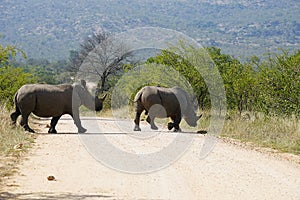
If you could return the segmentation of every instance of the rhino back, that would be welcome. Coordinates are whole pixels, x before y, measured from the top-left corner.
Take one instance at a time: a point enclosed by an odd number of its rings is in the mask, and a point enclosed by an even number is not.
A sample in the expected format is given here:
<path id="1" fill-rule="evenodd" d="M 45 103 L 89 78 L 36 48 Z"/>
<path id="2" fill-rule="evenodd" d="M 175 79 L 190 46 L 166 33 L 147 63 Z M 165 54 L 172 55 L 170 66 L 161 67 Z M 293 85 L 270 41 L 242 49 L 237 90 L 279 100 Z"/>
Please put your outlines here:
<path id="1" fill-rule="evenodd" d="M 158 95 L 158 91 L 156 87 L 150 86 L 145 86 L 141 91 L 140 97 L 140 101 L 141 101 L 146 110 L 149 110 L 152 105 L 157 104 L 161 104 L 161 100 Z"/>
<path id="2" fill-rule="evenodd" d="M 180 107 L 175 95 L 174 94 L 169 88 L 158 87 L 152 86 L 147 86 L 142 89 L 142 91 L 140 95 L 140 100 L 144 108 L 149 111 L 149 110 L 153 105 L 158 104 L 162 105 L 165 109 L 168 116 L 172 116 L 178 114 L 180 111 Z"/>
<path id="3" fill-rule="evenodd" d="M 36 115 L 42 117 L 48 117 L 59 116 L 66 113 L 71 114 L 72 110 L 72 85 L 57 85 L 35 84 L 31 84 L 29 85 L 25 85 L 20 88 L 18 92 L 17 102 L 20 108 L 25 112 L 32 112 Z"/>
<path id="4" fill-rule="evenodd" d="M 181 113 L 180 106 L 179 102 L 176 95 L 174 93 L 170 88 L 158 88 L 160 98 L 162 99 L 161 102 L 163 103 L 161 103 L 166 110 L 168 116 L 173 116 Z"/>

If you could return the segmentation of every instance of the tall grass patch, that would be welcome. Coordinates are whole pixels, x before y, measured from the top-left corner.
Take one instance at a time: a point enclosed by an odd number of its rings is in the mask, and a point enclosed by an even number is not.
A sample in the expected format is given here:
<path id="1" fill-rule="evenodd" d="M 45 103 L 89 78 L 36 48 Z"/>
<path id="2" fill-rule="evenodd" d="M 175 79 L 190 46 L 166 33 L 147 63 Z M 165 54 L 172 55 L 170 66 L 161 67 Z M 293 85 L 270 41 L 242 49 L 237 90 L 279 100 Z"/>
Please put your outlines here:
<path id="1" fill-rule="evenodd" d="M 237 114 L 232 114 L 226 119 L 221 136 L 224 137 L 228 137 L 240 140 L 244 142 L 251 142 L 260 146 L 272 148 L 278 150 L 282 152 L 288 152 L 300 155 L 300 122 L 298 118 L 294 117 L 287 117 L 285 118 L 277 116 L 268 117 L 261 114 L 251 114 L 247 113 L 247 115 L 241 116 Z"/>
<path id="2" fill-rule="evenodd" d="M 287 152 L 300 155 L 300 118 L 293 117 L 267 116 L 261 113 L 254 113 L 246 112 L 241 115 L 238 112 L 229 110 L 225 120 L 223 128 L 220 136 L 236 139 L 245 142 L 249 142 L 261 147 L 266 147 L 278 150 L 281 152 Z M 208 130 L 211 118 L 209 111 L 204 111 L 202 116 L 198 122 L 198 130 Z M 122 116 L 131 118 L 133 121 L 135 114 L 133 108 L 123 107 L 125 108 L 113 110 L 116 116 Z M 100 117 L 112 117 L 113 115 L 111 110 L 107 109 L 100 113 Z M 155 123 L 166 126 L 169 120 L 156 118 Z M 189 126 L 182 119 L 181 126 L 184 130 L 189 130 Z M 145 120 L 147 116 L 143 113 L 141 116 L 141 120 Z"/>
<path id="3" fill-rule="evenodd" d="M 0 183 L 4 177 L 11 175 L 14 171 L 19 160 L 18 158 L 29 148 L 34 140 L 32 136 L 24 131 L 21 127 L 17 126 L 18 127 L 12 127 L 10 119 L 10 114 L 3 103 L 0 107 L 0 161 L 1 159 L 0 166 Z"/>

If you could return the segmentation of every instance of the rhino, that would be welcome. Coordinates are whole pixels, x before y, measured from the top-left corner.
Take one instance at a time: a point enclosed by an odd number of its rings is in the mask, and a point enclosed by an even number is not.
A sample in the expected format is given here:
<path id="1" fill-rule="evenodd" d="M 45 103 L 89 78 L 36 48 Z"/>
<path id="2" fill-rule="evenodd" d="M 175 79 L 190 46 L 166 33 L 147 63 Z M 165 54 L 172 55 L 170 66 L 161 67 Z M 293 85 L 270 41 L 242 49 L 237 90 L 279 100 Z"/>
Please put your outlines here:
<path id="1" fill-rule="evenodd" d="M 31 84 L 23 85 L 16 93 L 14 97 L 15 111 L 10 116 L 13 124 L 16 124 L 17 118 L 21 115 L 20 125 L 24 127 L 25 131 L 34 132 L 28 125 L 28 118 L 31 113 L 39 117 L 52 117 L 48 133 L 57 133 L 55 126 L 57 125 L 58 121 L 62 115 L 67 114 L 71 115 L 77 128 L 79 133 L 83 133 L 87 131 L 86 129 L 82 127 L 81 122 L 79 116 L 79 107 L 83 105 L 91 110 L 98 111 L 102 110 L 103 105 L 106 95 L 99 99 L 97 95 L 94 98 L 87 89 L 86 85 L 86 81 L 82 80 L 80 83 L 70 84 L 51 85 L 45 84 Z"/>
<path id="2" fill-rule="evenodd" d="M 157 130 L 158 129 L 154 122 L 155 117 L 161 118 L 165 118 L 170 117 L 173 122 L 168 123 L 168 129 L 171 130 L 174 128 L 174 132 L 181 131 L 179 125 L 183 116 L 189 126 L 195 127 L 197 125 L 197 121 L 201 118 L 202 115 L 198 116 L 196 115 L 193 103 L 187 93 L 181 88 L 176 86 L 177 87 L 168 88 L 152 86 L 146 86 L 139 90 L 134 99 L 135 113 L 136 113 L 134 121 L 135 124 L 134 131 L 141 131 L 139 126 L 141 113 L 144 111 L 147 116 L 146 121 L 151 125 L 151 129 Z"/>

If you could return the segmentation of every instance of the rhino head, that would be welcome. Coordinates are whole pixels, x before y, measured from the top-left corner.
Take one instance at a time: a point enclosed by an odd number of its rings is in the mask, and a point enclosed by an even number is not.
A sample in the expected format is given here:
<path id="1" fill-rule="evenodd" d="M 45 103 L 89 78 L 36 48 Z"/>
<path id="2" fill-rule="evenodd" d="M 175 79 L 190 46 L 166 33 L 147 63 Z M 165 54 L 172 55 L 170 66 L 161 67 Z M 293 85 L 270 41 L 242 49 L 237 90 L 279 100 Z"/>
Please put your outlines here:
<path id="1" fill-rule="evenodd" d="M 188 115 L 183 116 L 183 117 L 189 126 L 196 127 L 197 125 L 197 121 L 203 116 L 201 115 L 197 116 L 194 111 L 193 113 L 189 113 Z"/>
<path id="2" fill-rule="evenodd" d="M 101 111 L 103 107 L 103 103 L 107 95 L 106 94 L 101 98 L 99 98 L 99 92 L 100 91 L 96 90 L 94 98 L 90 93 L 89 93 L 86 85 L 86 81 L 81 79 L 80 86 L 81 87 L 77 86 L 76 90 L 78 93 L 80 97 L 83 104 L 84 105 L 91 110 L 93 110 L 97 112 Z"/>
<path id="3" fill-rule="evenodd" d="M 103 103 L 107 95 L 106 93 L 102 98 L 99 98 L 98 95 L 95 95 L 95 111 L 97 112 L 101 111 L 103 107 Z"/>
<path id="4" fill-rule="evenodd" d="M 180 107 L 182 108 L 181 113 L 183 113 L 183 117 L 189 126 L 196 127 L 197 125 L 197 121 L 203 116 L 201 115 L 197 116 L 195 111 L 196 111 L 198 107 L 197 103 L 195 103 L 196 99 L 196 97 L 192 98 L 183 90 L 180 88 L 178 88 L 176 89 L 180 91 L 176 96 L 180 103 Z"/>

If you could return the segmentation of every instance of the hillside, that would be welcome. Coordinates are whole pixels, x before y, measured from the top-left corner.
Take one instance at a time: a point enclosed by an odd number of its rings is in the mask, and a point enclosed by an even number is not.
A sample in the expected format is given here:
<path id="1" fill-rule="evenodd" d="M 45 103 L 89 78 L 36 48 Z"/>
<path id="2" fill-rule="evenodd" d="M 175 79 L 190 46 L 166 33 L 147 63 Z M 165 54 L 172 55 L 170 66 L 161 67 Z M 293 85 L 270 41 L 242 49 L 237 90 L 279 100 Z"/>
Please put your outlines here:
<path id="1" fill-rule="evenodd" d="M 36 0 L 1 0 L 0 7 L 0 32 L 1 36 L 0 43 L 4 44 L 8 43 L 16 45 L 24 50 L 30 57 L 56 60 L 68 57 L 70 49 L 76 49 L 84 38 L 95 30 L 101 27 L 113 32 L 144 26 L 155 26 L 173 29 L 180 31 L 196 39 L 204 46 L 215 46 L 221 48 L 224 52 L 241 58 L 251 55 L 257 55 L 270 51 L 274 51 L 278 48 L 293 49 L 300 49 L 300 24 L 299 20 L 300 2 L 296 0 L 197 0 L 91 0 L 84 1 L 60 0 L 50 0 L 46 1 Z"/>

